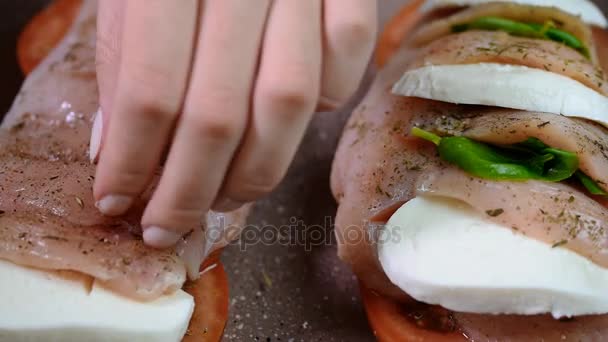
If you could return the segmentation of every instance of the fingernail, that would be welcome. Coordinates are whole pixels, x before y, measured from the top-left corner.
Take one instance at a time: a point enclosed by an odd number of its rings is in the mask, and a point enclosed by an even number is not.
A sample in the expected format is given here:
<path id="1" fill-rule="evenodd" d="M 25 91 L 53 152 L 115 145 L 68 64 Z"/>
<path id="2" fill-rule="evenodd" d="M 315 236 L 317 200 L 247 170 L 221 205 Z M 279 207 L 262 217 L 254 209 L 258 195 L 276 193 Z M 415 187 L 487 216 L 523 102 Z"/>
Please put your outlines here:
<path id="1" fill-rule="evenodd" d="M 100 107 L 95 115 L 92 128 L 89 147 L 89 156 L 91 164 L 96 160 L 98 155 L 101 142 L 102 133 L 103 125 L 103 113 Z"/>
<path id="2" fill-rule="evenodd" d="M 176 244 L 182 235 L 173 231 L 162 228 L 155 226 L 150 226 L 144 230 L 143 235 L 144 243 L 152 247 L 159 248 L 167 248 L 172 246 Z"/>
<path id="3" fill-rule="evenodd" d="M 215 211 L 226 212 L 232 211 L 237 209 L 244 205 L 244 202 L 236 201 L 229 198 L 224 198 L 218 201 L 217 201 L 213 208 Z"/>
<path id="4" fill-rule="evenodd" d="M 96 207 L 100 210 L 102 214 L 109 216 L 115 216 L 123 214 L 129 209 L 133 202 L 133 198 L 129 196 L 121 195 L 107 195 L 100 200 L 95 203 Z"/>

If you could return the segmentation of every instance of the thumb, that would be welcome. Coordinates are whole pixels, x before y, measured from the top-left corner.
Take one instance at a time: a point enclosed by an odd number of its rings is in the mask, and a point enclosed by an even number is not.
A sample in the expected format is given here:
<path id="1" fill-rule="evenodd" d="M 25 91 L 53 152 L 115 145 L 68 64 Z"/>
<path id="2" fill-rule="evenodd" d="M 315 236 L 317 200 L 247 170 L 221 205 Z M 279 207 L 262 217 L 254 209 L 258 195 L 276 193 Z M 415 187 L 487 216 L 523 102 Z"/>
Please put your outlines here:
<path id="1" fill-rule="evenodd" d="M 112 112 L 112 108 L 118 76 L 121 56 L 122 34 L 125 7 L 126 1 L 122 0 L 104 0 L 98 2 L 97 30 L 96 49 L 96 66 L 100 108 L 95 116 L 90 140 L 89 155 L 91 162 L 95 162 L 98 158 L 99 152 L 103 144 L 105 133 L 104 127 L 108 127 L 108 123 Z"/>

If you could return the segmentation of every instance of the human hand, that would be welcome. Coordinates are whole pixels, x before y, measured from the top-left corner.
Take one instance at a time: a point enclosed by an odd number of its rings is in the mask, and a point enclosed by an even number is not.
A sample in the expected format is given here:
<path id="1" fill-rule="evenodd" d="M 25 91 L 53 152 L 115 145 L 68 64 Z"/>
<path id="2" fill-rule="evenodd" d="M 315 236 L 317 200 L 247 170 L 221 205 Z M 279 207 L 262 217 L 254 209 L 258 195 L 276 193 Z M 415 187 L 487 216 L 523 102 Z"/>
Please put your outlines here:
<path id="1" fill-rule="evenodd" d="M 106 215 L 122 215 L 148 186 L 166 153 L 163 174 L 142 216 L 143 238 L 148 245 L 163 248 L 175 244 L 181 236 L 199 225 L 204 214 L 211 208 L 223 211 L 232 210 L 271 191 L 283 177 L 316 108 L 335 109 L 346 101 L 358 87 L 371 53 L 376 34 L 376 0 L 179 0 L 99 0 L 97 67 L 102 111 L 96 116 L 91 141 L 91 158 L 98 161 L 94 192 L 99 210 Z"/>

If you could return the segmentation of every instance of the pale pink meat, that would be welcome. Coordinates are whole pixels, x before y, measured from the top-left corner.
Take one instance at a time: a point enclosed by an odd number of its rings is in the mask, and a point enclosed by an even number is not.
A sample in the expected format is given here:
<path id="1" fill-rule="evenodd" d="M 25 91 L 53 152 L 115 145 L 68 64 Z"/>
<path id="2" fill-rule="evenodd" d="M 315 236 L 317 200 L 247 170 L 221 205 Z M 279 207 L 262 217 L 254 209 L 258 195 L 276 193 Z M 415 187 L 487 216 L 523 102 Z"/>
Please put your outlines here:
<path id="1" fill-rule="evenodd" d="M 490 219 L 510 227 L 513 231 L 549 244 L 572 250 L 602 266 L 608 268 L 608 209 L 585 194 L 566 184 L 537 181 L 518 182 L 500 181 L 491 181 L 473 177 L 453 167 L 443 169 L 427 169 L 419 181 L 417 194 L 454 198 L 467 203 Z"/>
<path id="2" fill-rule="evenodd" d="M 545 54 L 552 53 L 550 70 L 572 77 L 604 93 L 606 84 L 594 82 L 604 79 L 603 73 L 587 77 L 581 70 L 598 71 L 593 65 L 578 58 L 573 66 L 566 56 L 574 55 L 574 51 L 546 44 L 542 41 L 527 44 L 528 55 L 515 46 L 525 41 L 499 33 L 478 31 L 443 38 L 420 50 L 404 48 L 379 72 L 368 93 L 353 113 L 343 133 L 334 161 L 331 178 L 332 191 L 339 204 L 335 224 L 340 258 L 348 263 L 366 286 L 395 300 L 404 300 L 408 295 L 390 283 L 378 262 L 375 242 L 378 231 L 398 206 L 420 193 L 437 194 L 459 198 L 475 206 L 483 213 L 517 231 L 561 248 L 569 248 L 589 257 L 598 264 L 608 266 L 608 232 L 605 228 L 608 217 L 608 209 L 582 192 L 579 185 L 565 183 L 523 182 L 516 183 L 487 181 L 472 178 L 455 167 L 440 160 L 434 145 L 408 135 L 412 127 L 419 126 L 446 134 L 460 134 L 493 143 L 506 144 L 522 141 L 529 137 L 536 137 L 545 142 L 577 153 L 583 169 L 601 182 L 605 181 L 606 159 L 603 146 L 606 142 L 606 129 L 584 121 L 545 114 L 478 106 L 458 105 L 392 95 L 390 89 L 406 69 L 428 63 L 447 64 L 485 62 L 509 62 L 545 69 L 542 63 Z M 580 317 L 572 324 L 558 322 L 543 316 L 510 317 L 454 314 L 454 318 L 471 341 L 516 341 L 537 340 L 553 341 L 555 336 L 565 335 L 569 341 L 596 341 L 600 333 L 604 334 L 608 316 Z M 514 46 L 503 51 L 485 51 L 498 45 Z"/>
<path id="3" fill-rule="evenodd" d="M 418 99 L 392 98 L 386 96 L 388 89 L 379 90 L 380 86 L 377 82 L 366 99 L 353 114 L 344 131 L 333 165 L 331 180 L 332 191 L 339 204 L 335 223 L 339 257 L 350 264 L 356 274 L 371 288 L 395 297 L 403 296 L 402 291 L 391 284 L 381 269 L 377 259 L 373 236 L 376 228 L 371 219 L 386 209 L 408 200 L 414 196 L 415 183 L 420 171 L 429 164 L 441 163 L 434 155 L 434 148 L 426 144 L 403 140 L 403 134 L 416 114 L 418 117 L 433 111 L 437 103 Z"/>
<path id="4" fill-rule="evenodd" d="M 532 22 L 540 24 L 551 23 L 557 28 L 567 32 L 575 36 L 586 46 L 594 46 L 592 33 L 590 27 L 577 16 L 566 13 L 555 7 L 538 6 L 522 4 L 521 2 L 511 2 L 503 1 L 501 2 L 495 2 L 485 3 L 459 10 L 437 19 L 428 21 L 418 30 L 412 36 L 412 41 L 418 45 L 424 45 L 443 36 L 452 35 L 452 29 L 454 25 L 469 23 L 474 20 L 483 17 L 497 17 L 522 22 Z M 592 50 L 591 54 L 595 61 L 595 56 Z"/>
<path id="5" fill-rule="evenodd" d="M 608 82 L 601 67 L 588 60 L 577 51 L 553 41 L 527 38 L 515 37 L 503 32 L 479 31 L 470 31 L 462 33 L 449 35 L 432 42 L 423 48 L 422 52 L 409 64 L 407 70 L 428 65 L 449 65 L 487 63 L 493 63 L 519 65 L 548 71 L 567 76 L 603 94 L 608 96 Z M 400 76 L 406 69 L 402 69 L 399 73 Z"/>
<path id="6" fill-rule="evenodd" d="M 608 163 L 603 146 L 607 136 L 605 128 L 583 121 L 550 114 L 525 112 L 480 106 L 465 106 L 391 95 L 387 82 L 390 68 L 381 72 L 365 100 L 353 114 L 346 128 L 336 155 L 332 177 L 332 188 L 339 204 L 336 220 L 340 257 L 347 261 L 368 286 L 387 294 L 398 296 L 400 291 L 395 289 L 385 277 L 375 256 L 374 234 L 381 225 L 372 224 L 374 220 L 381 221 L 399 205 L 416 195 L 416 184 L 422 185 L 419 191 L 457 198 L 471 204 L 482 212 L 500 209 L 504 212 L 495 218 L 509 227 L 514 227 L 522 233 L 550 244 L 559 244 L 589 257 L 599 264 L 608 266 L 608 210 L 576 188 L 566 184 L 538 182 L 515 183 L 486 181 L 470 177 L 452 165 L 447 165 L 438 158 L 435 146 L 407 135 L 414 125 L 448 134 L 461 134 L 496 144 L 509 144 L 523 141 L 530 137 L 536 137 L 553 146 L 577 153 L 583 169 L 602 183 L 606 178 L 604 170 Z"/>
<path id="7" fill-rule="evenodd" d="M 470 341 L 481 342 L 556 342 L 560 341 L 573 342 L 605 342 L 608 335 L 608 315 L 578 317 L 567 320 L 556 320 L 549 316 L 500 316 L 454 313 L 453 316 L 463 333 Z"/>
<path id="8" fill-rule="evenodd" d="M 145 203 L 146 194 L 128 215 L 118 218 L 104 217 L 95 209 L 92 190 L 95 171 L 88 158 L 88 145 L 93 117 L 98 108 L 94 58 L 96 1 L 85 1 L 78 20 L 66 38 L 27 79 L 0 129 L 0 258 L 24 265 L 45 269 L 68 270 L 77 271 L 91 276 L 104 285 L 121 294 L 143 300 L 149 300 L 182 287 L 187 273 L 192 280 L 198 278 L 201 261 L 212 251 L 230 242 L 227 238 L 207 239 L 205 232 L 211 230 L 223 232 L 225 227 L 232 227 L 232 239 L 239 232 L 247 215 L 247 208 L 228 214 L 212 213 L 181 242 L 176 249 L 158 250 L 145 246 L 141 238 L 140 216 Z"/>
<path id="9" fill-rule="evenodd" d="M 603 126 L 584 120 L 544 113 L 523 112 L 510 110 L 497 110 L 487 114 L 466 120 L 461 132 L 458 133 L 472 139 L 498 145 L 505 145 L 519 143 L 530 137 L 535 137 L 552 147 L 576 153 L 579 158 L 579 168 L 598 182 L 601 187 L 608 190 L 608 132 Z"/>

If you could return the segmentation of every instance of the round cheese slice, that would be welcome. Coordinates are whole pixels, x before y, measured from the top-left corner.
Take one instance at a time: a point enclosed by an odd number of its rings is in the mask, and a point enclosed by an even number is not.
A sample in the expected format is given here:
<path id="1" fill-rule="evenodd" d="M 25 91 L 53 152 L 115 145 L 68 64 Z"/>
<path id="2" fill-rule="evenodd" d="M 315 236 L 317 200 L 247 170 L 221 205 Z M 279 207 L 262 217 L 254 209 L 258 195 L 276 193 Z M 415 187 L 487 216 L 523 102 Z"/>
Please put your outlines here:
<path id="1" fill-rule="evenodd" d="M 565 12 L 581 17 L 582 20 L 589 24 L 596 25 L 602 27 L 608 27 L 608 21 L 602 12 L 592 1 L 586 0 L 503 0 L 503 2 L 513 2 L 528 5 L 551 7 L 555 7 Z M 422 11 L 427 12 L 436 9 L 448 7 L 460 7 L 477 5 L 497 1 L 487 0 L 427 0 L 423 6 Z"/>
<path id="2" fill-rule="evenodd" d="M 492 63 L 481 63 L 477 64 L 451 65 L 430 65 L 405 72 L 401 78 L 393 87 L 392 92 L 397 95 L 423 98 L 458 104 L 485 105 L 532 111 L 551 113 L 591 120 L 608 127 L 608 97 L 566 76 L 543 70 L 522 66 Z"/>

